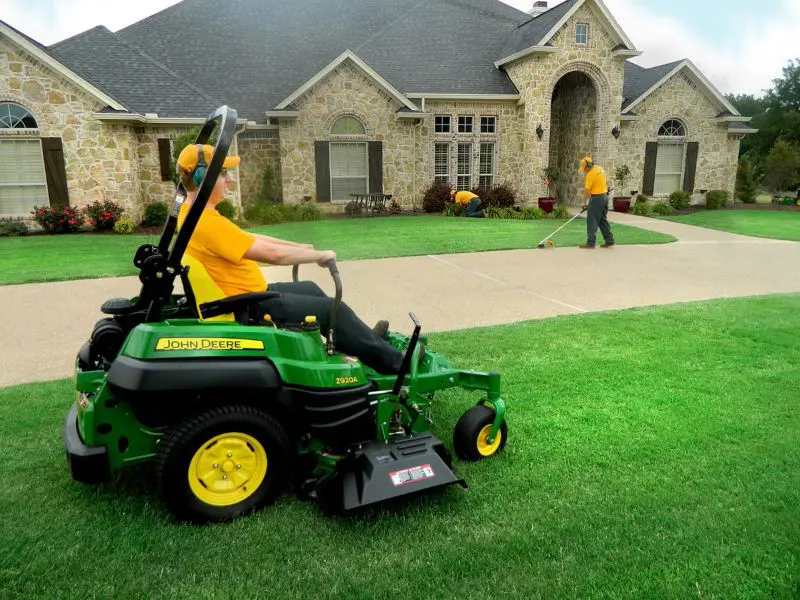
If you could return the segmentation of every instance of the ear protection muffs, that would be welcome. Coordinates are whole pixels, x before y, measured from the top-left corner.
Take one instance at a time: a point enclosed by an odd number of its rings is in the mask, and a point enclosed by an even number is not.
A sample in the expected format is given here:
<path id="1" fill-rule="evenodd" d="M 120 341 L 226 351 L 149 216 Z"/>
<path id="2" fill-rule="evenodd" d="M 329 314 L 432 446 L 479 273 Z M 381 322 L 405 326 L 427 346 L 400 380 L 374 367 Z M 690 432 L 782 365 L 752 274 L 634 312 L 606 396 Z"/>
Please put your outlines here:
<path id="1" fill-rule="evenodd" d="M 199 187 L 205 175 L 207 165 L 204 159 L 203 145 L 199 144 L 196 144 L 198 152 L 198 164 L 193 173 L 192 177 L 195 188 Z"/>

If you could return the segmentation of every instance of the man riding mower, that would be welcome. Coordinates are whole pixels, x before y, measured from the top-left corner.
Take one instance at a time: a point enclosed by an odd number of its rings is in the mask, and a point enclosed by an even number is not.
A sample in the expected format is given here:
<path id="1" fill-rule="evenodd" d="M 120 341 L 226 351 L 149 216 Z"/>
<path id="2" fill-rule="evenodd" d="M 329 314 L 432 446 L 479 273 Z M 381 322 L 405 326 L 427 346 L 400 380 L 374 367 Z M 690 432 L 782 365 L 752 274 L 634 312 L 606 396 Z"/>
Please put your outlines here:
<path id="1" fill-rule="evenodd" d="M 326 314 L 279 315 L 285 296 L 272 285 L 253 291 L 225 290 L 229 282 L 218 277 L 189 251 L 223 167 L 234 135 L 236 111 L 223 106 L 209 117 L 196 140 L 206 164 L 186 207 L 174 206 L 157 245 L 142 245 L 133 257 L 143 287 L 134 299 L 109 299 L 101 309 L 107 317 L 98 322 L 76 359 L 76 401 L 66 417 L 63 435 L 70 471 L 76 481 L 99 484 L 128 467 L 152 462 L 159 495 L 177 519 L 198 523 L 224 521 L 272 503 L 287 487 L 337 510 L 353 509 L 464 482 L 452 471 L 452 458 L 444 444 L 430 433 L 435 391 L 454 387 L 483 392 L 481 399 L 457 421 L 452 446 L 461 460 L 481 460 L 502 450 L 508 435 L 498 373 L 455 370 L 444 356 L 421 346 L 420 325 L 415 316 L 413 335 L 369 333 L 401 358 L 399 366 L 383 364 L 368 353 L 360 360 L 347 353 L 345 327 L 336 326 L 343 314 L 342 287 L 335 258 L 308 255 L 293 263 L 296 282 L 299 262 L 323 262 L 333 278 L 336 296 L 325 303 Z M 208 161 L 203 149 L 215 126 L 219 127 L 218 141 Z M 182 280 L 183 294 L 174 292 L 175 279 Z"/>

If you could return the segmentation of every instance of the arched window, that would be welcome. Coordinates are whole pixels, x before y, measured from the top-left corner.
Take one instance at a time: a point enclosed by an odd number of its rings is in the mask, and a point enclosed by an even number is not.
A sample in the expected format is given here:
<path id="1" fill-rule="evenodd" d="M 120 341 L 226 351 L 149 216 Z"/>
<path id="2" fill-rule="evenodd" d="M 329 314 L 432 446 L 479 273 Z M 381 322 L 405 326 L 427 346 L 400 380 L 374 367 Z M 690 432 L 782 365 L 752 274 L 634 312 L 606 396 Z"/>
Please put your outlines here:
<path id="1" fill-rule="evenodd" d="M 366 131 L 364 126 L 360 120 L 352 116 L 342 116 L 333 123 L 331 127 L 331 136 L 342 135 L 347 136 L 366 135 Z"/>
<path id="2" fill-rule="evenodd" d="M 366 136 L 366 130 L 362 122 L 355 117 L 346 115 L 338 118 L 331 126 L 330 132 L 333 140 L 330 144 L 330 178 L 331 200 L 335 202 L 342 202 L 352 200 L 351 194 L 365 194 L 368 190 L 368 145 L 366 141 L 335 141 L 337 137 Z"/>
<path id="3" fill-rule="evenodd" d="M 29 217 L 34 206 L 48 206 L 49 202 L 41 140 L 38 136 L 38 124 L 30 111 L 18 104 L 10 102 L 0 102 L 0 216 Z M 14 135 L 2 135 L 13 131 Z"/>
<path id="4" fill-rule="evenodd" d="M 0 129 L 38 129 L 38 125 L 33 115 L 26 109 L 18 104 L 3 101 L 0 105 Z"/>
<path id="5" fill-rule="evenodd" d="M 659 196 L 667 196 L 673 192 L 682 190 L 684 177 L 686 150 L 686 127 L 679 119 L 667 119 L 660 127 L 658 131 L 658 149 L 656 163 L 656 170 L 654 186 L 654 195 Z"/>

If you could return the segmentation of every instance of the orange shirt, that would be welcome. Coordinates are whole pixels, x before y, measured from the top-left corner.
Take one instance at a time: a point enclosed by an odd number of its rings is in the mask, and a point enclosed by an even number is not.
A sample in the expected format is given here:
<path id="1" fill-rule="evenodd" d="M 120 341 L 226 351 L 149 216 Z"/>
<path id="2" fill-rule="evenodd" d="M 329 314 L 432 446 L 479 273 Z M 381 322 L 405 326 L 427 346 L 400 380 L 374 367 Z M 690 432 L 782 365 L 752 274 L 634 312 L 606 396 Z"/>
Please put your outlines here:
<path id="1" fill-rule="evenodd" d="M 265 291 L 268 285 L 257 263 L 243 257 L 255 241 L 255 236 L 244 231 L 214 209 L 207 208 L 202 215 L 189 242 L 186 253 L 202 263 L 209 275 L 228 297 L 239 294 Z M 178 216 L 178 228 L 183 224 L 191 205 L 184 202 Z"/>

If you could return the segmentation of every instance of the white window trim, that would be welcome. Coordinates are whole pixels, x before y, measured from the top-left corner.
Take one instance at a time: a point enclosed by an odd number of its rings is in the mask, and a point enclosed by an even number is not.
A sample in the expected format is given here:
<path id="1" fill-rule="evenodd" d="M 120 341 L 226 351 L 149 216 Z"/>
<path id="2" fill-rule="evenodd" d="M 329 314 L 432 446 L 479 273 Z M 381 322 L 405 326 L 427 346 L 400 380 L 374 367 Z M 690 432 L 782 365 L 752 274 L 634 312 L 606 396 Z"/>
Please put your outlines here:
<path id="1" fill-rule="evenodd" d="M 456 187 L 458 188 L 458 180 L 465 177 L 469 178 L 468 186 L 464 189 L 469 190 L 473 185 L 473 171 L 474 167 L 473 162 L 473 153 L 475 144 L 472 142 L 461 141 L 456 143 Z M 468 159 L 466 163 L 469 173 L 463 173 L 459 171 L 460 163 L 459 158 L 460 154 L 458 148 L 463 145 L 469 146 Z"/>
<path id="2" fill-rule="evenodd" d="M 479 118 L 479 135 L 497 135 L 497 116 L 491 115 L 481 115 Z M 493 132 L 482 132 L 483 127 L 482 120 L 484 119 L 492 119 L 493 127 Z"/>
<path id="3" fill-rule="evenodd" d="M 434 115 L 434 125 L 433 130 L 435 135 L 449 135 L 453 132 L 452 121 L 452 115 L 444 115 L 440 114 L 438 115 Z M 438 118 L 443 119 L 447 119 L 448 121 L 447 127 L 447 131 L 437 131 L 436 128 L 437 127 L 436 120 Z"/>
<path id="4" fill-rule="evenodd" d="M 446 183 L 452 184 L 451 161 L 451 143 L 442 141 L 443 142 L 435 142 L 433 146 L 433 167 L 434 181 L 438 181 L 438 178 L 444 177 Z M 446 150 L 445 157 L 446 155 L 446 174 L 436 174 L 436 146 L 438 145 L 445 146 Z"/>
<path id="5" fill-rule="evenodd" d="M 475 115 L 459 115 L 457 118 L 456 133 L 460 135 L 473 135 L 475 132 Z M 470 131 L 461 131 L 461 119 L 469 119 L 470 127 Z M 466 121 L 465 126 L 466 128 Z"/>
<path id="6" fill-rule="evenodd" d="M 340 139 L 337 139 L 330 142 L 330 144 L 360 144 L 364 146 L 365 154 L 366 173 L 365 177 L 366 183 L 366 193 L 368 193 L 370 188 L 369 174 L 369 145 L 367 141 L 356 141 Z M 333 156 L 332 148 L 329 146 L 329 182 L 331 198 L 330 200 L 330 204 L 337 205 L 343 205 L 353 200 L 351 198 L 343 199 L 333 199 L 333 181 L 334 177 L 332 160 Z"/>
<path id="7" fill-rule="evenodd" d="M 489 187 L 493 187 L 495 183 L 495 179 L 497 175 L 497 143 L 494 141 L 484 141 L 479 143 L 478 164 L 478 186 L 482 177 L 491 177 L 492 181 L 492 185 Z M 489 173 L 483 173 L 481 168 L 482 164 L 480 159 L 481 155 L 481 145 L 491 145 L 491 169 Z"/>
<path id="8" fill-rule="evenodd" d="M 662 136 L 657 138 L 657 142 L 659 146 L 663 144 L 681 145 L 682 149 L 681 167 L 680 178 L 679 191 L 681 191 L 686 171 L 686 162 L 688 145 L 686 142 L 686 138 L 680 137 L 664 137 Z M 668 198 L 671 193 L 654 193 L 654 199 L 655 198 Z M 657 172 L 657 166 L 654 181 L 654 192 L 656 184 L 655 179 L 657 179 L 659 175 L 666 175 L 673 176 L 679 173 L 674 173 L 666 174 Z M 656 161 L 658 160 L 656 156 Z"/>

